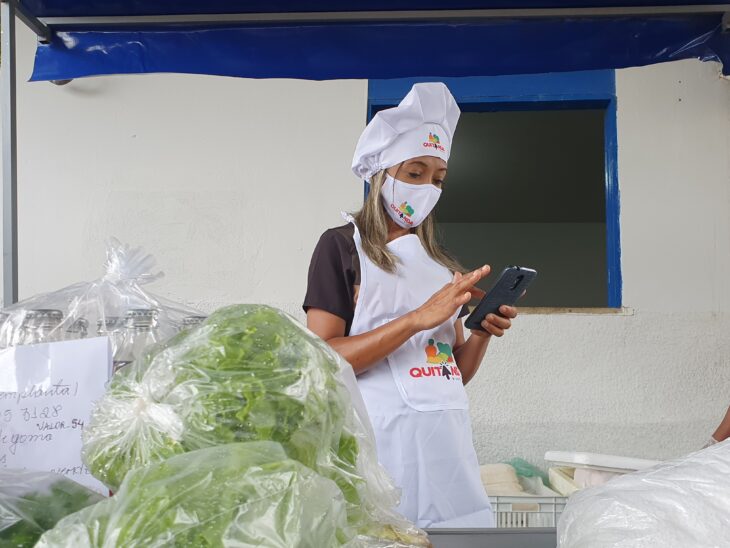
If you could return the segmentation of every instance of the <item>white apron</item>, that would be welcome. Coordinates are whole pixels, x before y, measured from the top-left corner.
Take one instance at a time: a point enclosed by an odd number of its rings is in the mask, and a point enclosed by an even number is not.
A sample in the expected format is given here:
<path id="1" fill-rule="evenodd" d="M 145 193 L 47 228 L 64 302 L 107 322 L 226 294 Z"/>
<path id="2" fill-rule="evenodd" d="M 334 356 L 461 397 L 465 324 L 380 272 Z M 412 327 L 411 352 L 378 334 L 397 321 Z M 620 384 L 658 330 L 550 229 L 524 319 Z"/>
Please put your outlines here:
<path id="1" fill-rule="evenodd" d="M 480 479 L 478 462 L 473 445 L 467 396 L 452 350 L 455 340 L 455 322 L 458 318 L 458 310 L 452 318 L 437 328 L 417 334 L 384 360 L 358 376 L 358 383 L 375 432 L 379 460 L 402 490 L 400 512 L 421 528 L 441 528 L 494 527 L 492 509 Z M 360 261 L 361 281 L 350 336 L 368 332 L 417 308 L 452 279 L 450 271 L 430 258 L 415 234 L 405 235 L 387 244 L 388 248 L 400 258 L 396 274 L 387 273 L 372 262 L 363 251 L 359 231 L 355 225 L 354 237 Z M 354 225 L 352 217 L 345 217 Z"/>

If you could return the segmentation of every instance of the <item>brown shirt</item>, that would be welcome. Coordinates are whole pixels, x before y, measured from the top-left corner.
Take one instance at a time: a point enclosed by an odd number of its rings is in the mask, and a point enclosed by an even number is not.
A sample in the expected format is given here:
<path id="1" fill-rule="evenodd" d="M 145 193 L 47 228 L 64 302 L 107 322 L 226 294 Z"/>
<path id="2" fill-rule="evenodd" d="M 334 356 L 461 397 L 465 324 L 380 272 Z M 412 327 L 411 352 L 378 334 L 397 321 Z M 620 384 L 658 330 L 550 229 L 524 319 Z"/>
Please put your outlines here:
<path id="1" fill-rule="evenodd" d="M 305 313 L 310 308 L 321 309 L 346 320 L 346 336 L 349 333 L 354 313 L 357 290 L 360 284 L 360 267 L 358 255 L 354 240 L 354 225 L 349 224 L 327 230 L 322 235 L 313 253 L 309 268 L 307 290 L 303 306 Z"/>
<path id="2" fill-rule="evenodd" d="M 327 230 L 322 235 L 313 253 L 309 268 L 307 290 L 303 305 L 305 313 L 311 308 L 321 309 L 345 320 L 346 324 L 345 335 L 349 335 L 360 285 L 360 267 L 359 258 L 354 240 L 354 225 L 349 224 Z M 464 307 L 459 317 L 468 314 L 468 308 Z"/>

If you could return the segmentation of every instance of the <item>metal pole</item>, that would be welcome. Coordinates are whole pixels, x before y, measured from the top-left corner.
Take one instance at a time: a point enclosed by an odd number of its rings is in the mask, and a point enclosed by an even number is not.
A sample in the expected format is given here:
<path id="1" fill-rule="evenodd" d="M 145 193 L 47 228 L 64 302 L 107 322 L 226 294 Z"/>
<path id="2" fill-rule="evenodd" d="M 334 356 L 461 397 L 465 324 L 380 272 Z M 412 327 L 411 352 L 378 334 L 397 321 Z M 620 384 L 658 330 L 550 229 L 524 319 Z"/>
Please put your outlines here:
<path id="1" fill-rule="evenodd" d="M 16 116 L 16 59 L 15 10 L 12 4 L 6 0 L 2 0 L 0 7 L 2 49 L 0 63 L 0 95 L 2 103 L 2 202 L 3 252 L 3 306 L 7 306 L 18 301 L 18 265 L 17 214 L 17 139 Z"/>
<path id="2" fill-rule="evenodd" d="M 478 20 L 545 18 L 583 18 L 631 16 L 635 17 L 674 16 L 692 14 L 720 14 L 730 11 L 730 4 L 711 4 L 703 5 L 636 6 L 618 7 L 521 9 L 517 8 L 502 9 L 420 10 L 322 12 L 289 12 L 176 15 L 128 16 L 43 17 L 38 20 L 47 27 L 60 26 L 71 26 L 75 28 L 109 26 L 122 28 L 132 26 L 136 28 L 147 25 L 171 25 L 286 24 L 367 23 L 448 21 L 463 22 Z"/>
<path id="3" fill-rule="evenodd" d="M 49 43 L 52 38 L 52 33 L 49 28 L 30 13 L 26 6 L 20 3 L 19 0 L 2 0 L 11 4 L 18 18 L 36 34 L 41 43 Z"/>

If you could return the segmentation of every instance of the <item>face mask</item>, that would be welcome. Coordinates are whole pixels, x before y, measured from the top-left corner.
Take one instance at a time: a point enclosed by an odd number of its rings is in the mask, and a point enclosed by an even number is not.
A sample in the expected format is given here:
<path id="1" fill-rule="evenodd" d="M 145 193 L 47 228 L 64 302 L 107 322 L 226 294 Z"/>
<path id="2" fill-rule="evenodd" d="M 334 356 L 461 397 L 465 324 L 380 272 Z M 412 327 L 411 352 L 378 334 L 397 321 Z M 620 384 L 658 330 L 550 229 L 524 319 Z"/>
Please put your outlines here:
<path id="1" fill-rule="evenodd" d="M 440 198 L 442 190 L 431 184 L 410 184 L 395 179 L 388 174 L 381 190 L 381 199 L 386 210 L 392 219 L 400 226 L 404 228 L 414 228 L 421 224 L 431 212 Z"/>

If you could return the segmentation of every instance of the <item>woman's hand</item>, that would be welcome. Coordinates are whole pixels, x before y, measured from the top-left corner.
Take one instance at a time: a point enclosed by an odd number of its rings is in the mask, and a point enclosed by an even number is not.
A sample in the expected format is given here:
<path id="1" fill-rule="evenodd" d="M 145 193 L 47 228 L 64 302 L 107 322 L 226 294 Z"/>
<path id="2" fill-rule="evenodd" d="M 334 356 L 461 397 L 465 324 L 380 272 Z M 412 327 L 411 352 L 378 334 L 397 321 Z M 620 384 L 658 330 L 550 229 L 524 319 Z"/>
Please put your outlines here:
<path id="1" fill-rule="evenodd" d="M 453 281 L 434 294 L 427 302 L 413 312 L 413 314 L 417 329 L 421 331 L 434 328 L 444 323 L 452 317 L 455 313 L 475 296 L 482 292 L 473 286 L 490 272 L 490 267 L 486 265 L 468 274 L 464 275 L 456 273 Z"/>
<path id="2" fill-rule="evenodd" d="M 511 306 L 502 305 L 499 310 L 502 316 L 495 314 L 488 314 L 482 322 L 481 325 L 485 331 L 475 330 L 471 330 L 471 334 L 477 337 L 487 338 L 493 336 L 502 337 L 507 330 L 511 328 L 513 320 L 517 317 L 518 313 L 516 308 Z"/>

